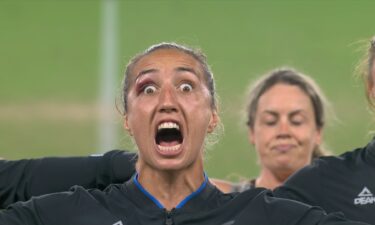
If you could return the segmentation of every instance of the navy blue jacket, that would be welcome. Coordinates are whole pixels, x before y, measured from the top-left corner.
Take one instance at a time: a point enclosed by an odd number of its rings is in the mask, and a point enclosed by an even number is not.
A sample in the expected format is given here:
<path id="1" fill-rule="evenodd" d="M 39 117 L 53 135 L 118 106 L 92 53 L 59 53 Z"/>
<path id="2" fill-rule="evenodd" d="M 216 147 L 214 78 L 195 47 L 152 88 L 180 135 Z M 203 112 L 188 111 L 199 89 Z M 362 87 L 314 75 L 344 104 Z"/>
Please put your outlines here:
<path id="1" fill-rule="evenodd" d="M 135 171 L 136 154 L 124 151 L 114 150 L 100 156 L 70 157 L 50 157 L 38 159 L 29 159 L 10 161 L 4 160 L 0 160 L 0 208 L 4 208 L 10 204 L 19 201 L 29 200 L 32 196 L 36 196 L 44 194 L 69 190 L 74 185 L 79 185 L 88 188 L 97 188 L 102 190 L 112 183 L 122 183 L 130 179 Z"/>
<path id="2" fill-rule="evenodd" d="M 268 190 L 256 188 L 240 193 L 224 194 L 206 180 L 197 191 L 188 196 L 174 209 L 170 211 L 165 210 L 161 204 L 142 188 L 135 178 L 123 184 L 112 185 L 103 191 L 97 190 L 87 190 L 81 187 L 76 187 L 71 191 L 46 195 L 34 198 L 27 202 L 21 202 L 11 205 L 8 209 L 0 211 L 0 224 L 13 225 L 132 225 L 221 225 L 314 225 L 358 225 L 363 224 L 345 220 L 340 215 L 334 214 L 327 215 L 320 209 L 290 200 L 275 198 Z"/>
<path id="3" fill-rule="evenodd" d="M 373 140 L 365 148 L 359 148 L 336 157 L 335 156 L 323 157 L 316 160 L 310 165 L 299 171 L 287 180 L 284 185 L 275 190 L 275 196 L 297 200 L 312 205 L 318 205 L 328 212 L 335 212 L 340 211 L 344 213 L 347 218 L 363 221 L 371 224 L 375 224 L 375 141 Z"/>

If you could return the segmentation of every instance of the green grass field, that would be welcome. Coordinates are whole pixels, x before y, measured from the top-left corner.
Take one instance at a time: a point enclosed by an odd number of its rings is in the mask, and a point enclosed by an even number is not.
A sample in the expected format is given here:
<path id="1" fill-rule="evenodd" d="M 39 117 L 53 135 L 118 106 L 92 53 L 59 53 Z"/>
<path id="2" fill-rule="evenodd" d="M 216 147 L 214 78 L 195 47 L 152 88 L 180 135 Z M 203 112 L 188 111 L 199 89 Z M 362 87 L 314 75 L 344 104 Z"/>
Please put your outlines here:
<path id="1" fill-rule="evenodd" d="M 338 153 L 364 145 L 372 137 L 368 133 L 375 127 L 367 110 L 362 84 L 353 78 L 353 72 L 362 52 L 357 50 L 363 45 L 359 42 L 375 34 L 373 9 L 375 2 L 370 0 L 292 1 L 212 1 L 134 1 L 124 0 L 119 2 L 118 35 L 120 42 L 117 58 L 121 63 L 117 80 L 119 90 L 123 71 L 127 61 L 131 56 L 152 44 L 164 41 L 175 41 L 201 47 L 206 53 L 215 74 L 221 105 L 221 117 L 225 130 L 218 143 L 209 150 L 206 163 L 208 175 L 222 178 L 233 177 L 233 174 L 243 176 L 256 176 L 258 171 L 254 149 L 247 141 L 247 131 L 243 121 L 239 119 L 244 105 L 244 93 L 250 81 L 273 68 L 286 65 L 294 67 L 310 75 L 319 83 L 334 107 L 338 120 L 328 125 L 325 134 L 326 143 L 333 152 Z M 52 155 L 86 155 L 98 151 L 98 111 L 96 105 L 98 100 L 100 53 L 99 49 L 101 16 L 101 0 L 58 1 L 54 0 L 1 0 L 0 8 L 0 156 L 10 159 L 37 157 Z M 114 122 L 120 137 L 117 143 L 113 143 L 113 148 L 133 148 L 122 129 L 121 115 Z"/>

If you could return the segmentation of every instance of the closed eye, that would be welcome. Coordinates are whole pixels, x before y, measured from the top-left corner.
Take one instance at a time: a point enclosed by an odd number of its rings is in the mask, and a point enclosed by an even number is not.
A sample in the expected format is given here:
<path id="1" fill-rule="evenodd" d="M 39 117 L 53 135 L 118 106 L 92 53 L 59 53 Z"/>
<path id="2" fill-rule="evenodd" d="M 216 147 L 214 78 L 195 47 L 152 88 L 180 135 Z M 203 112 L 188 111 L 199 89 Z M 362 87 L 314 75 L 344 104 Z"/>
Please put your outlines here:
<path id="1" fill-rule="evenodd" d="M 299 120 L 298 121 L 296 120 L 292 120 L 291 123 L 293 125 L 298 126 L 302 124 L 304 122 Z"/>
<path id="2" fill-rule="evenodd" d="M 289 120 L 291 124 L 295 126 L 299 126 L 303 124 L 304 123 L 306 119 L 305 118 L 301 113 L 302 112 L 298 111 L 293 113 L 289 116 Z"/>
<path id="3" fill-rule="evenodd" d="M 275 121 L 265 121 L 265 123 L 264 121 L 265 125 L 269 126 L 273 126 L 276 125 L 277 122 Z"/>

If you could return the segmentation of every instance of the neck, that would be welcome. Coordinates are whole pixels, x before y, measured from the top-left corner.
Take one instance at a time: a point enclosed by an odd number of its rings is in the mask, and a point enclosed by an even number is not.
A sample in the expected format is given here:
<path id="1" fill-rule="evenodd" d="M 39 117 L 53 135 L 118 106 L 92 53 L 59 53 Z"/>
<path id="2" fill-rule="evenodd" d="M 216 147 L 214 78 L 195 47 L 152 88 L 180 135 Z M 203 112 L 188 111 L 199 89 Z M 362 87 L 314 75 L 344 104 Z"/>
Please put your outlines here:
<path id="1" fill-rule="evenodd" d="M 148 192 L 162 204 L 168 211 L 174 208 L 189 195 L 195 191 L 201 186 L 205 179 L 202 166 L 196 169 L 192 168 L 176 171 L 162 171 L 147 167 L 139 166 L 138 171 L 138 181 L 142 186 Z"/>
<path id="2" fill-rule="evenodd" d="M 256 179 L 255 186 L 257 187 L 261 187 L 266 188 L 272 190 L 283 184 L 286 179 L 291 175 L 291 172 L 280 172 L 278 173 L 265 168 L 262 168 L 262 169 L 259 176 Z"/>

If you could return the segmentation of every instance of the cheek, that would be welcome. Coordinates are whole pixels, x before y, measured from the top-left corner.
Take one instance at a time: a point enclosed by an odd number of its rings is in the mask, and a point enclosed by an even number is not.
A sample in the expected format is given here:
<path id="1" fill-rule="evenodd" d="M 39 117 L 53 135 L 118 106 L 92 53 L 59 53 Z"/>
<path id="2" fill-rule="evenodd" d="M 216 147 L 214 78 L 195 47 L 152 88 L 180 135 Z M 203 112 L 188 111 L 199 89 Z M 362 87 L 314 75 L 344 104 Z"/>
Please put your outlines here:
<path id="1" fill-rule="evenodd" d="M 186 105 L 192 109 L 197 110 L 210 108 L 211 106 L 211 104 L 209 98 L 204 94 L 200 92 L 194 94 L 183 96 L 185 95 L 179 96 L 179 102 L 184 102 L 184 105 Z"/>
<path id="2" fill-rule="evenodd" d="M 274 136 L 274 129 L 260 126 L 254 126 L 254 130 L 252 133 L 251 137 L 251 141 L 254 145 L 258 146 L 262 146 L 266 145 L 271 141 Z"/>
<path id="3" fill-rule="evenodd" d="M 299 141 L 303 143 L 304 145 L 311 146 L 315 146 L 317 141 L 318 132 L 314 130 L 311 130 L 311 128 L 305 128 L 307 129 L 302 129 L 296 132 L 296 135 Z"/>
<path id="4" fill-rule="evenodd" d="M 178 100 L 182 109 L 187 113 L 187 116 L 191 117 L 195 120 L 199 121 L 204 120 L 202 121 L 207 121 L 207 123 L 211 120 L 213 112 L 212 113 L 211 103 L 208 97 L 202 97 L 202 95 L 199 96 L 193 95 L 189 96 L 181 96 Z"/>
<path id="5" fill-rule="evenodd" d="M 127 119 L 127 123 L 130 129 L 133 131 L 146 126 L 144 125 L 149 123 L 149 117 L 146 115 L 149 115 L 149 106 L 146 104 L 142 106 L 143 105 L 135 104 L 129 104 L 130 107 L 128 109 Z"/>

